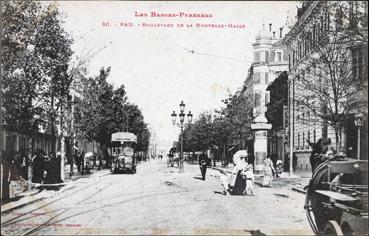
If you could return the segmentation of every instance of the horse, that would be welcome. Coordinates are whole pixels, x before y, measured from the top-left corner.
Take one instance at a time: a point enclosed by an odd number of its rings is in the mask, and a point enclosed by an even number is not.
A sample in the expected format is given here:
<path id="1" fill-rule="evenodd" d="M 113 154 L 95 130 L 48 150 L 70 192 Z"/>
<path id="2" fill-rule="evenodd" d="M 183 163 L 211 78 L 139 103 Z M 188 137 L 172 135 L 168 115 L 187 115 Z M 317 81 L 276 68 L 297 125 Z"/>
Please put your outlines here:
<path id="1" fill-rule="evenodd" d="M 308 140 L 306 140 L 309 145 L 312 149 L 312 151 L 310 155 L 310 162 L 313 174 L 317 166 L 317 165 L 321 163 L 321 159 L 320 156 L 322 152 L 323 146 L 322 148 L 322 143 L 323 139 L 319 139 L 317 143 L 313 143 Z"/>

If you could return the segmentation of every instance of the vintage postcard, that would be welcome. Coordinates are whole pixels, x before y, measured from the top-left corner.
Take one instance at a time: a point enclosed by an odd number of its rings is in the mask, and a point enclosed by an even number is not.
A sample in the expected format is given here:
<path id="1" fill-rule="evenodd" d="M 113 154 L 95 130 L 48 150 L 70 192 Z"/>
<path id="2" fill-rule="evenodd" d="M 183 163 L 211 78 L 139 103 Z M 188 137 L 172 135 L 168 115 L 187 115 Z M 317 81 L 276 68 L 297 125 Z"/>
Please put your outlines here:
<path id="1" fill-rule="evenodd" d="M 362 1 L 59 1 L 0 1 L 1 56 L 0 119 L 1 189 L 1 235 L 300 235 L 368 235 L 368 225 L 368 4 Z"/>

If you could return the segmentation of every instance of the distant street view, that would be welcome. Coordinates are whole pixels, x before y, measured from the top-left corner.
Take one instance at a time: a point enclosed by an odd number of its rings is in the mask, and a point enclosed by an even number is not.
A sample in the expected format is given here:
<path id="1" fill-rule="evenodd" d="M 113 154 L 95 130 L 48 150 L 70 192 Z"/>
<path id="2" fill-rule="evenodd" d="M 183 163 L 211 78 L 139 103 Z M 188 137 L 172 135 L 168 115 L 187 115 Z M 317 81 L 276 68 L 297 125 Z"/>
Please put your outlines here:
<path id="1" fill-rule="evenodd" d="M 240 2 L 198 2 L 38 1 L 1 1 L 1 74 L 0 92 L 1 216 L 1 235 L 308 235 L 367 235 L 368 229 L 368 3 L 361 1 Z"/>

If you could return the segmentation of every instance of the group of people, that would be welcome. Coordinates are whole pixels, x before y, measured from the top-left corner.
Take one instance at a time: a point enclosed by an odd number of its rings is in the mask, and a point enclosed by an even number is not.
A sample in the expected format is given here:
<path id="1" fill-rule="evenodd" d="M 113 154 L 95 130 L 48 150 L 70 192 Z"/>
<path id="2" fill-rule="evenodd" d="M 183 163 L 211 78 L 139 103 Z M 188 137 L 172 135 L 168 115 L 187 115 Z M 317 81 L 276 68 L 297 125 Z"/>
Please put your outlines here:
<path id="1" fill-rule="evenodd" d="M 60 187 L 58 184 L 63 182 L 61 178 L 61 157 L 52 152 L 47 155 L 41 150 L 36 150 L 32 159 L 32 183 L 44 184 L 45 188 L 51 190 L 56 190 Z"/>
<path id="2" fill-rule="evenodd" d="M 224 189 L 223 194 L 227 195 L 229 193 L 236 195 L 250 195 L 254 196 L 254 180 L 255 182 L 254 172 L 253 159 L 247 155 L 243 155 L 233 160 L 234 167 L 231 173 L 229 174 L 224 173 L 220 178 Z M 274 164 L 269 155 L 264 161 L 263 166 L 263 181 L 262 183 L 263 187 L 272 187 L 273 179 L 277 177 L 282 173 L 283 169 L 283 163 L 280 161 L 278 161 Z M 201 172 L 202 180 L 205 180 L 207 167 L 210 165 L 210 160 L 204 152 L 199 155 L 198 162 Z"/>
<path id="3" fill-rule="evenodd" d="M 241 194 L 244 195 L 254 195 L 254 182 L 253 165 L 250 160 L 248 160 L 247 156 L 243 156 L 239 158 L 241 159 L 235 161 L 235 166 L 231 174 L 225 174 L 221 176 L 222 185 L 224 189 L 224 193 L 226 196 L 228 192 L 237 195 Z M 199 156 L 198 161 L 202 176 L 202 180 L 205 180 L 207 167 L 210 165 L 210 160 L 204 151 Z"/>
<path id="4" fill-rule="evenodd" d="M 234 167 L 231 174 L 222 175 L 221 177 L 222 185 L 224 190 L 223 193 L 227 196 L 228 192 L 234 195 L 249 195 L 254 196 L 254 180 L 253 165 L 248 158 L 248 156 L 242 156 L 238 159 L 234 159 Z"/>
<path id="5" fill-rule="evenodd" d="M 15 198 L 17 192 L 22 192 L 28 189 L 29 184 L 43 184 L 38 188 L 53 189 L 55 190 L 59 188 L 57 184 L 62 182 L 60 174 L 61 162 L 60 164 L 61 158 L 54 153 L 49 153 L 47 156 L 40 148 L 34 151 L 32 158 L 28 158 L 24 153 L 11 151 L 3 152 L 2 162 L 4 167 L 3 171 L 4 191 L 6 192 L 5 197 L 11 199 Z"/>

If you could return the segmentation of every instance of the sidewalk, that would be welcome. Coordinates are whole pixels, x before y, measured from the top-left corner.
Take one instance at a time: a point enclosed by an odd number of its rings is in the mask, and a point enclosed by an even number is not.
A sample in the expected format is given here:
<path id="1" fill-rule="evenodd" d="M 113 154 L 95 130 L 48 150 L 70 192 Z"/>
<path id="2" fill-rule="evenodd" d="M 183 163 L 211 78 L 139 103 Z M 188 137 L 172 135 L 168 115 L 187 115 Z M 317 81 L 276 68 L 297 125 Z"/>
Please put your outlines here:
<path id="1" fill-rule="evenodd" d="M 99 170 L 95 169 L 91 170 L 91 174 L 86 174 L 82 175 L 79 173 L 77 173 L 77 169 L 75 166 L 74 170 L 74 174 L 71 178 L 69 175 L 69 171 L 65 170 L 65 179 L 64 183 L 65 185 L 61 187 L 58 191 L 50 190 L 43 190 L 32 188 L 34 189 L 17 194 L 15 199 L 10 201 L 9 200 L 1 202 L 1 214 L 5 214 L 16 209 L 19 209 L 30 204 L 32 204 L 42 200 L 58 192 L 62 192 L 66 190 L 66 186 L 70 183 L 82 178 L 101 177 L 110 173 L 110 169 L 103 169 Z M 68 164 L 68 168 L 70 168 L 69 166 Z"/>

